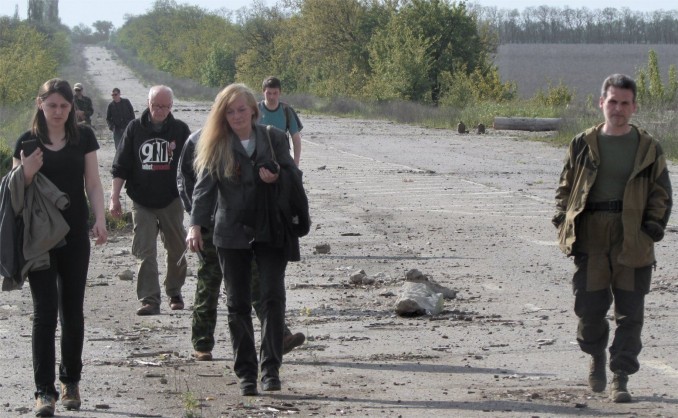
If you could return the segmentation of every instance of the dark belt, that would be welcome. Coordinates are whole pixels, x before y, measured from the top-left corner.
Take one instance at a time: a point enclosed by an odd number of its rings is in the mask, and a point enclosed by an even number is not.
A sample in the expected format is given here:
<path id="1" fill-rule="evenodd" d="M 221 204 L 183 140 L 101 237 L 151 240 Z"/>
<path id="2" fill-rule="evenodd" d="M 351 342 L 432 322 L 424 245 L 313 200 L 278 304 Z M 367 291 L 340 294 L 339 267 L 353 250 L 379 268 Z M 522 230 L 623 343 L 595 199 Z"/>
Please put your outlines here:
<path id="1" fill-rule="evenodd" d="M 617 212 L 621 212 L 623 208 L 623 201 L 619 200 L 614 201 L 598 202 L 590 202 L 585 204 L 585 210 L 590 211 L 600 211 Z"/>

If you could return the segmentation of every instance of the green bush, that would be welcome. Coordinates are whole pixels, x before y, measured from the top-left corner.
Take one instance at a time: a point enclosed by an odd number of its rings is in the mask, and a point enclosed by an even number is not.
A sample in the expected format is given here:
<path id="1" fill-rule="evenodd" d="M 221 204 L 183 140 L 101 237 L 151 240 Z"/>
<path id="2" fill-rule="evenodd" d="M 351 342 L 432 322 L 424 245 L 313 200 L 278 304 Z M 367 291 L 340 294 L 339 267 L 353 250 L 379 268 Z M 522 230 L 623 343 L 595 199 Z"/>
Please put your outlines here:
<path id="1" fill-rule="evenodd" d="M 0 143 L 0 177 L 4 177 L 12 168 L 12 150 L 8 147 Z"/>
<path id="2" fill-rule="evenodd" d="M 516 99 L 516 84 L 509 82 L 502 82 L 497 67 L 493 67 L 489 68 L 484 71 L 479 68 L 477 68 L 468 75 L 464 67 L 452 73 L 448 71 L 441 73 L 441 93 L 440 104 L 442 105 L 460 108 L 481 104 L 494 103 L 505 103 Z"/>
<path id="3" fill-rule="evenodd" d="M 648 62 L 647 66 L 639 69 L 636 76 L 637 92 L 637 99 L 638 103 L 648 108 L 657 109 L 669 107 L 675 105 L 678 100 L 678 72 L 675 65 L 669 66 L 668 83 L 663 84 L 659 69 L 659 58 L 654 50 L 650 50 L 648 54 Z"/>
<path id="4" fill-rule="evenodd" d="M 549 80 L 547 91 L 540 90 L 536 93 L 533 99 L 538 105 L 552 107 L 563 107 L 569 105 L 575 97 L 575 92 L 565 85 L 563 84 L 561 80 L 557 86 L 553 86 Z"/>

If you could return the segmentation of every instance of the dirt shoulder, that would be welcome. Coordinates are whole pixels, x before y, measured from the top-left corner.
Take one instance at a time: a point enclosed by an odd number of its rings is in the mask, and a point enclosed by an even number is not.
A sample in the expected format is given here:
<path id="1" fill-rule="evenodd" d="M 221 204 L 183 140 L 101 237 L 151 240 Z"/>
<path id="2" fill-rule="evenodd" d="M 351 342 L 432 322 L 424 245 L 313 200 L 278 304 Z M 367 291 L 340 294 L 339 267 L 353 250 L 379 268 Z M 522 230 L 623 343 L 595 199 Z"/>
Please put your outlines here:
<path id="1" fill-rule="evenodd" d="M 572 263 L 558 251 L 551 222 L 553 196 L 565 150 L 516 138 L 507 131 L 476 135 L 383 122 L 302 115 L 304 126 L 302 164 L 313 216 L 313 232 L 302 240 L 302 260 L 287 267 L 287 318 L 292 330 L 306 333 L 308 343 L 286 356 L 281 372 L 283 391 L 251 398 L 240 397 L 234 376 L 224 300 L 220 305 L 213 362 L 195 362 L 191 357 L 190 328 L 197 259 L 189 257 L 191 274 L 184 288 L 187 310 L 172 313 L 164 300 L 161 316 L 136 317 L 135 281 L 120 280 L 118 274 L 127 269 L 136 271 L 129 234 L 114 234 L 106 246 L 93 248 L 86 302 L 86 332 L 82 388 L 83 410 L 75 414 L 58 408 L 59 416 L 87 417 L 276 416 L 462 416 L 466 417 L 585 416 L 678 416 L 675 388 L 678 377 L 678 361 L 675 355 L 677 328 L 676 242 L 675 223 L 657 249 L 659 262 L 648 299 L 641 372 L 631 377 L 630 388 L 637 402 L 623 406 L 609 402 L 604 395 L 592 394 L 586 386 L 587 359 L 574 343 L 576 327 L 570 283 Z M 30 347 L 32 302 L 29 289 L 3 294 L 0 306 L 0 367 L 7 372 L 0 386 L 0 416 L 29 415 L 33 392 Z M 441 284 L 459 292 L 456 299 L 446 301 L 442 315 L 402 318 L 392 310 L 406 272 L 415 267 Z M 86 48 L 89 70 L 99 90 L 107 92 L 115 85 L 141 111 L 148 90 L 102 48 Z M 193 130 L 200 127 L 211 104 L 182 102 L 179 97 L 173 113 Z M 106 191 L 109 187 L 113 148 L 110 133 L 100 128 L 100 168 Z M 375 283 L 351 285 L 348 275 L 361 268 Z M 328 243 L 331 252 L 319 255 L 314 248 Z"/>

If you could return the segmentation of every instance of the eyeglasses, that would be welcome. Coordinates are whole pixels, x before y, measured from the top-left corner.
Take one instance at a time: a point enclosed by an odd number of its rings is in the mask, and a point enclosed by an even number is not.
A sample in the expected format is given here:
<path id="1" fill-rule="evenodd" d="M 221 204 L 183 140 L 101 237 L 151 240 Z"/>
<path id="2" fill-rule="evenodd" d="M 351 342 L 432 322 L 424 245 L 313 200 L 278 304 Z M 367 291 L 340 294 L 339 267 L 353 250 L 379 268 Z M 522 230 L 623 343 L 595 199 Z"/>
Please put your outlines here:
<path id="1" fill-rule="evenodd" d="M 160 105 L 153 103 L 151 103 L 151 106 L 152 110 L 160 110 L 164 111 L 166 110 L 170 110 L 172 106 L 172 104 L 168 105 Z"/>
<path id="2" fill-rule="evenodd" d="M 119 96 L 119 93 L 112 93 L 111 96 L 116 97 L 114 96 Z"/>

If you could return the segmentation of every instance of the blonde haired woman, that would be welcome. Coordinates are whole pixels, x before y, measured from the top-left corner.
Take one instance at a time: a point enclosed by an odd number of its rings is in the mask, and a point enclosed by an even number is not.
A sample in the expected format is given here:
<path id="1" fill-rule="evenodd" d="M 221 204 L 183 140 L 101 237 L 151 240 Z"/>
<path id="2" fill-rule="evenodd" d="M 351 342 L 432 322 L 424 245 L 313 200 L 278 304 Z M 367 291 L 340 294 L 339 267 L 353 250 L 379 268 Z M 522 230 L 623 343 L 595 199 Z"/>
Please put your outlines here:
<path id="1" fill-rule="evenodd" d="M 187 237 L 187 247 L 194 252 L 203 249 L 202 230 L 210 226 L 214 217 L 213 241 L 216 246 L 226 288 L 229 326 L 234 355 L 234 370 L 239 380 L 242 396 L 257 396 L 258 365 L 252 320 L 251 263 L 254 258 L 260 276 L 261 332 L 261 388 L 265 391 L 277 391 L 282 388 L 278 372 L 281 365 L 285 307 L 284 276 L 288 258 L 284 228 L 277 209 L 279 170 L 298 170 L 287 149 L 285 134 L 276 128 L 269 128 L 256 124 L 260 113 L 252 90 L 241 84 L 231 84 L 221 91 L 216 98 L 196 148 L 194 167 L 198 177 L 193 194 L 190 228 Z"/>

